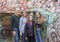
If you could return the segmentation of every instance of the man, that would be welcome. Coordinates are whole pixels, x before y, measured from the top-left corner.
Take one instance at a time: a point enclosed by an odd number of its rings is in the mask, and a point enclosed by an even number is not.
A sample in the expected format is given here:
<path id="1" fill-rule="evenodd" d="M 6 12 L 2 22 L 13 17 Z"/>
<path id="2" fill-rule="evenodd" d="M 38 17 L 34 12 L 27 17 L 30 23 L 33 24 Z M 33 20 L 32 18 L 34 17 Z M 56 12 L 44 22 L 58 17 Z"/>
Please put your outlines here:
<path id="1" fill-rule="evenodd" d="M 14 12 L 16 13 L 11 16 L 10 27 L 12 30 L 12 31 L 14 38 L 14 42 L 19 42 L 19 20 L 21 16 L 20 17 L 19 12 Z"/>

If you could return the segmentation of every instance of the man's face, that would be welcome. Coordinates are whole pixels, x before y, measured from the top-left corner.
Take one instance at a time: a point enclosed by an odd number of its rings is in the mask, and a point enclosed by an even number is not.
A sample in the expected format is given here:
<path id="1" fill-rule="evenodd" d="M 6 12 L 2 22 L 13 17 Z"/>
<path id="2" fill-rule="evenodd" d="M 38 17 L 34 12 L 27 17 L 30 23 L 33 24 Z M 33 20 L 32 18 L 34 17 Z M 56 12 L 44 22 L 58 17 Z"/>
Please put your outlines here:
<path id="1" fill-rule="evenodd" d="M 18 15 L 21 13 L 17 12 L 14 14 Z"/>

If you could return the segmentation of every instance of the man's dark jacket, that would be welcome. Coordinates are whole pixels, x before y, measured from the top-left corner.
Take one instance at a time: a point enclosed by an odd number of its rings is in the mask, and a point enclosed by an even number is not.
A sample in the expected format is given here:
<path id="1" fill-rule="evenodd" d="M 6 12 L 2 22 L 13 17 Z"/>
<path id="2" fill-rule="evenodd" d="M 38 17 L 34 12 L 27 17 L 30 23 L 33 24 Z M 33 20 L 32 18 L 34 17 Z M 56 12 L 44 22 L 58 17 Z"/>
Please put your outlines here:
<path id="1" fill-rule="evenodd" d="M 19 21 L 21 16 L 12 15 L 10 19 L 10 27 L 14 32 L 15 28 L 19 29 Z"/>

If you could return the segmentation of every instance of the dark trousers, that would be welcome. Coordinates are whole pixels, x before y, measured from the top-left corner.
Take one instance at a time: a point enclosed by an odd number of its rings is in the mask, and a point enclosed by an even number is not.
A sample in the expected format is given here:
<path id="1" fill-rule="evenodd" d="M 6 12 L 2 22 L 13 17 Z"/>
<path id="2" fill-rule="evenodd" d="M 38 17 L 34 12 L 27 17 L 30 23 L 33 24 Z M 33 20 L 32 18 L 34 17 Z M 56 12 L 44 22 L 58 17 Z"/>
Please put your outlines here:
<path id="1" fill-rule="evenodd" d="M 25 37 L 23 32 L 22 35 L 22 42 L 25 42 Z"/>
<path id="2" fill-rule="evenodd" d="M 35 40 L 34 36 L 27 36 L 28 40 L 28 42 L 35 42 Z"/>

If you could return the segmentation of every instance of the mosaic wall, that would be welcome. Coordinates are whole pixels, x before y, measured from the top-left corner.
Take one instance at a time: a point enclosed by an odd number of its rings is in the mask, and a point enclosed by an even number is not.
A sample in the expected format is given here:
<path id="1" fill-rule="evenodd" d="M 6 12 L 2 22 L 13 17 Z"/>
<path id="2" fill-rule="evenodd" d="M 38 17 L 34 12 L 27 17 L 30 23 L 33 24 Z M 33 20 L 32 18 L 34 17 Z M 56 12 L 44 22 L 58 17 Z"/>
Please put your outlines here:
<path id="1" fill-rule="evenodd" d="M 57 0 L 0 0 L 0 11 L 4 11 L 15 10 L 25 10 L 29 9 L 30 10 L 36 8 L 42 8 L 52 12 L 58 12 L 59 14 L 60 8 L 60 1 L 59 0 L 55 1 Z"/>
<path id="2" fill-rule="evenodd" d="M 60 42 L 60 14 L 58 14 L 55 19 L 54 22 L 47 27 L 47 41 L 50 42 Z"/>
<path id="3" fill-rule="evenodd" d="M 57 14 L 55 18 L 54 19 L 53 23 L 50 24 L 47 28 L 47 42 L 60 42 L 59 38 L 60 40 L 60 13 L 59 15 L 60 11 L 60 0 L 27 0 L 29 1 L 25 0 L 0 0 L 0 12 L 3 11 L 8 11 L 21 10 L 29 10 L 37 8 L 42 8 L 49 11 Z M 52 20 L 51 16 L 52 17 L 52 15 L 50 16 L 51 15 L 49 15 Z"/>

